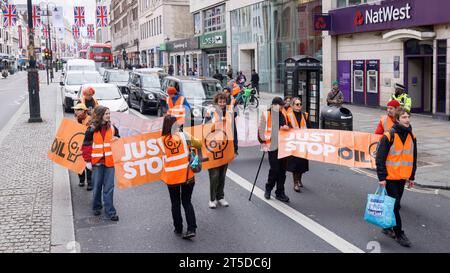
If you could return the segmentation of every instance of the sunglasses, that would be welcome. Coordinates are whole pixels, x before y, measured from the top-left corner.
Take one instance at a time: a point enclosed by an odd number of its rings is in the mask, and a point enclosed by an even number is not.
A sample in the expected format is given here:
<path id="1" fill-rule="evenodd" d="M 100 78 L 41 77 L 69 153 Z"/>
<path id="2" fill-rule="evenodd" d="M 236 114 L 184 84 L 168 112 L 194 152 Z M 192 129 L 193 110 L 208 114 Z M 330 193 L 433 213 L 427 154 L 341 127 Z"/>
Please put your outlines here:
<path id="1" fill-rule="evenodd" d="M 297 106 L 302 106 L 302 104 L 300 103 L 297 103 L 293 105 Z"/>

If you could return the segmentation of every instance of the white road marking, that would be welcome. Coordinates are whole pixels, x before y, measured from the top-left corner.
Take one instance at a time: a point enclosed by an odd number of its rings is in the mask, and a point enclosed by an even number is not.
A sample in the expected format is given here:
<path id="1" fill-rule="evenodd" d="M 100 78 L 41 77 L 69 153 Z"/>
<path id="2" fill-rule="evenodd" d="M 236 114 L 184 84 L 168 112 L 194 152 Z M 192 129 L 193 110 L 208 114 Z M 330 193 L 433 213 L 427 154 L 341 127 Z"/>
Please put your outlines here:
<path id="1" fill-rule="evenodd" d="M 271 206 L 278 211 L 282 213 L 290 218 L 326 242 L 340 251 L 344 253 L 364 253 L 364 251 L 355 246 L 306 216 L 298 211 L 287 205 L 275 199 L 266 200 L 264 197 L 264 192 L 259 187 L 255 187 L 253 195 L 257 197 Z M 227 177 L 251 193 L 251 191 L 253 184 L 248 181 L 232 171 L 233 170 L 228 169 L 227 173 Z"/>

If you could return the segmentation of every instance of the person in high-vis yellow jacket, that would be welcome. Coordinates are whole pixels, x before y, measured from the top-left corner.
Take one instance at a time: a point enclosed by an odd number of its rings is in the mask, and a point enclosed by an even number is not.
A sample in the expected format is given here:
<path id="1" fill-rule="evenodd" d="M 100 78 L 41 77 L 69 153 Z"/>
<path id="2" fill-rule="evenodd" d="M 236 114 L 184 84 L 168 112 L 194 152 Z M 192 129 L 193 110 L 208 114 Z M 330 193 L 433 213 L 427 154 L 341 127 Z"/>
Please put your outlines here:
<path id="1" fill-rule="evenodd" d="M 401 107 L 410 112 L 411 110 L 412 103 L 411 98 L 406 92 L 406 87 L 400 84 L 396 83 L 395 86 L 395 93 L 391 95 L 391 100 L 396 100 L 400 103 Z"/>

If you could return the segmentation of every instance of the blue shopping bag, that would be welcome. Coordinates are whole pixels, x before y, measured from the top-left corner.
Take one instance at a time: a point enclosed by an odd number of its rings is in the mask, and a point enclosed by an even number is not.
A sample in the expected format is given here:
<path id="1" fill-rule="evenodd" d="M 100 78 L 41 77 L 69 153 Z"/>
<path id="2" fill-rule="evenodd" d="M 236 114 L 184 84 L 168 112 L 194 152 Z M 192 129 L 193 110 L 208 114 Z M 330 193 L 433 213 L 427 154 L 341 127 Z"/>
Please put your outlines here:
<path id="1" fill-rule="evenodd" d="M 378 187 L 375 194 L 368 194 L 368 198 L 365 211 L 364 220 L 370 223 L 380 227 L 384 229 L 389 228 L 396 226 L 395 213 L 394 215 L 395 198 L 390 197 L 386 195 L 386 189 Z"/>

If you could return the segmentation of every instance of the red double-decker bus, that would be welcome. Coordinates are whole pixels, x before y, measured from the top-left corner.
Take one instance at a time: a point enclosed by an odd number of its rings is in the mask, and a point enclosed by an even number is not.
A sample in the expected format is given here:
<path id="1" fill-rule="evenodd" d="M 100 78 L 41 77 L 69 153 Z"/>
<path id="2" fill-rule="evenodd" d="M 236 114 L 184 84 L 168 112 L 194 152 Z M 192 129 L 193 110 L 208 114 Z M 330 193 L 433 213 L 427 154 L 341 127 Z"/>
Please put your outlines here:
<path id="1" fill-rule="evenodd" d="M 87 50 L 80 50 L 79 53 L 79 57 L 82 59 L 86 59 L 87 57 Z"/>
<path id="2" fill-rule="evenodd" d="M 88 47 L 87 54 L 87 58 L 94 61 L 98 66 L 103 67 L 112 67 L 113 60 L 112 49 L 112 45 L 110 44 L 93 44 Z"/>

